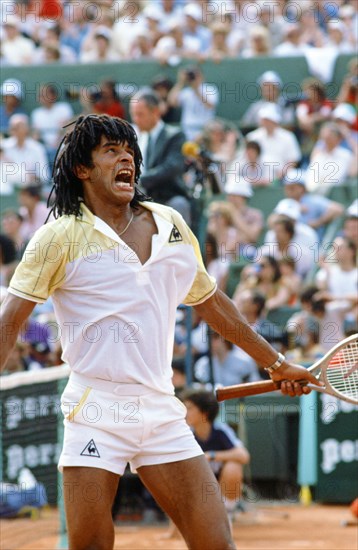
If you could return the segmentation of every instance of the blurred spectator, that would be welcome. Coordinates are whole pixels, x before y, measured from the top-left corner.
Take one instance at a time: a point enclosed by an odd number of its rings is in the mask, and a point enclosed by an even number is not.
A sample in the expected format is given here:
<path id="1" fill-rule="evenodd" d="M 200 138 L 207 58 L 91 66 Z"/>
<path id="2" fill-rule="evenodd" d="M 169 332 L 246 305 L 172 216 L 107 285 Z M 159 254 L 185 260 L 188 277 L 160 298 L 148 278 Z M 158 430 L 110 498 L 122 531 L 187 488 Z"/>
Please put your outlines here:
<path id="1" fill-rule="evenodd" d="M 261 108 L 258 114 L 260 118 L 260 125 L 258 129 L 247 134 L 246 138 L 250 141 L 256 141 L 260 145 L 262 152 L 262 162 L 268 166 L 270 170 L 270 180 L 282 178 L 283 174 L 288 168 L 293 167 L 300 161 L 301 157 L 300 147 L 294 134 L 280 126 L 281 122 L 281 115 L 277 106 L 273 104 L 268 104 Z"/>
<path id="2" fill-rule="evenodd" d="M 332 251 L 327 255 L 321 268 L 316 275 L 316 283 L 318 288 L 326 291 L 324 298 L 326 300 L 343 301 L 347 300 L 354 303 L 358 303 L 358 272 L 356 260 L 357 250 L 353 242 L 344 237 L 337 237 L 332 244 Z"/>
<path id="3" fill-rule="evenodd" d="M 75 63 L 77 58 L 76 53 L 72 48 L 60 43 L 61 33 L 61 27 L 57 24 L 55 24 L 47 28 L 44 36 L 36 50 L 33 57 L 35 63 L 39 64 L 51 62 L 51 50 L 53 56 L 62 63 Z"/>
<path id="4" fill-rule="evenodd" d="M 5 36 L 2 45 L 2 52 L 6 60 L 9 65 L 27 65 L 32 63 L 35 50 L 35 45 L 32 40 L 23 36 L 20 31 L 20 20 L 14 15 L 7 14 L 3 22 L 3 28 L 5 31 Z"/>
<path id="5" fill-rule="evenodd" d="M 343 134 L 338 125 L 332 122 L 327 122 L 322 127 L 319 136 L 319 140 L 312 152 L 310 159 L 310 163 L 307 170 L 306 186 L 308 191 L 319 191 L 321 193 L 326 193 L 334 186 L 344 184 L 347 178 L 357 173 L 357 166 L 354 165 L 354 157 L 353 153 L 342 146 Z"/>
<path id="6" fill-rule="evenodd" d="M 53 359 L 52 355 L 51 350 L 48 345 L 42 342 L 30 342 L 28 349 L 28 355 L 24 358 L 26 365 L 26 370 L 31 371 L 37 370 L 48 367 L 53 366 Z"/>
<path id="7" fill-rule="evenodd" d="M 306 363 L 310 366 L 319 359 L 322 358 L 326 351 L 320 343 L 320 323 L 314 316 L 309 314 L 302 325 L 304 332 L 301 338 L 297 339 L 297 341 L 293 343 L 293 349 L 286 350 L 285 355 L 289 361 L 291 361 L 302 364 Z"/>
<path id="8" fill-rule="evenodd" d="M 135 1 L 117 3 L 118 10 L 116 10 L 116 20 L 113 26 L 112 44 L 114 49 L 119 55 L 121 59 L 129 59 L 129 55 L 132 45 L 138 34 L 142 33 L 145 28 L 145 23 L 144 18 L 141 12 L 142 2 L 138 0 L 133 0 Z"/>
<path id="9" fill-rule="evenodd" d="M 324 45 L 325 41 L 325 37 L 323 32 L 317 24 L 317 22 L 314 11 L 311 6 L 300 10 L 299 19 L 300 26 L 302 31 L 301 36 L 301 43 L 306 46 L 309 46 L 315 48 L 320 48 Z"/>
<path id="10" fill-rule="evenodd" d="M 185 366 L 185 361 L 181 359 L 173 359 L 172 366 L 173 373 L 172 378 L 172 382 L 174 387 L 175 395 L 178 396 L 186 388 L 187 384 Z"/>
<path id="11" fill-rule="evenodd" d="M 242 443 L 235 435 L 234 431 L 226 424 L 215 420 L 219 411 L 219 406 L 213 393 L 207 391 L 190 389 L 184 392 L 180 396 L 187 409 L 186 421 L 192 429 L 196 439 L 203 451 L 220 485 L 221 497 L 227 511 L 230 521 L 233 519 L 236 506 L 241 497 L 243 477 L 243 465 L 248 464 L 250 460 L 249 453 Z"/>
<path id="12" fill-rule="evenodd" d="M 235 295 L 235 303 L 242 314 L 254 330 L 277 348 L 282 343 L 283 337 L 282 331 L 278 326 L 267 319 L 266 314 L 266 299 L 263 293 L 253 288 L 248 288 Z M 267 374 L 265 370 L 259 368 L 259 372 L 262 378 L 268 378 Z"/>
<path id="13" fill-rule="evenodd" d="M 143 31 L 139 32 L 135 38 L 131 46 L 129 53 L 129 59 L 133 60 L 138 59 L 142 59 L 149 58 L 153 57 L 153 43 L 151 38 L 144 29 Z"/>
<path id="14" fill-rule="evenodd" d="M 262 74 L 257 81 L 258 86 L 260 86 L 261 99 L 250 104 L 250 105 L 244 114 L 240 122 L 240 125 L 246 127 L 257 127 L 260 123 L 260 110 L 268 105 L 275 105 L 279 114 L 283 125 L 293 125 L 294 117 L 293 107 L 287 105 L 286 98 L 280 93 L 283 85 L 281 78 L 276 72 L 269 70 Z"/>
<path id="15" fill-rule="evenodd" d="M 344 35 L 350 44 L 356 49 L 357 44 L 358 34 L 358 16 L 357 7 L 350 4 L 346 4 L 339 7 L 339 18 L 343 26 Z"/>
<path id="16" fill-rule="evenodd" d="M 153 50 L 153 57 L 161 63 L 176 66 L 181 60 L 186 58 L 193 59 L 197 58 L 200 51 L 200 40 L 196 37 L 185 35 L 182 24 L 178 21 L 174 21 L 169 25 L 168 33 L 159 40 Z"/>
<path id="17" fill-rule="evenodd" d="M 198 168 L 199 177 L 204 174 L 209 188 L 213 194 L 219 193 L 223 190 L 228 174 L 236 173 L 237 169 L 239 151 L 239 147 L 242 137 L 241 133 L 232 122 L 216 117 L 206 123 L 200 135 L 198 136 L 197 141 L 200 147 L 197 146 L 199 151 L 197 156 L 193 158 L 194 167 Z M 193 146 L 191 142 L 186 145 Z"/>
<path id="18" fill-rule="evenodd" d="M 3 141 L 0 135 L 0 177 L 1 175 L 0 184 L 0 196 L 12 195 L 13 191 L 13 187 L 12 183 L 8 181 L 7 171 L 9 164 L 9 160 L 7 157 L 3 147 Z"/>
<path id="19" fill-rule="evenodd" d="M 356 119 L 356 113 L 354 108 L 351 104 L 347 103 L 341 103 L 336 107 L 332 113 L 332 118 L 334 122 L 338 125 L 344 137 L 343 141 L 341 142 L 341 146 L 349 150 L 353 153 L 355 159 L 352 164 L 358 163 L 358 132 L 352 128 Z"/>
<path id="20" fill-rule="evenodd" d="M 278 262 L 282 280 L 289 290 L 290 292 L 290 296 L 288 302 L 288 306 L 296 306 L 298 298 L 298 295 L 302 285 L 302 277 L 297 273 L 296 268 L 296 261 L 288 255 L 284 255 Z"/>
<path id="21" fill-rule="evenodd" d="M 316 230 L 320 240 L 322 240 L 326 226 L 330 222 L 343 214 L 343 206 L 337 202 L 331 200 L 324 196 L 307 192 L 306 188 L 305 179 L 300 169 L 290 169 L 287 173 L 283 181 L 285 194 L 286 197 L 298 201 L 300 205 L 300 214 L 299 221 L 310 226 Z"/>
<path id="22" fill-rule="evenodd" d="M 80 62 L 85 63 L 96 63 L 103 62 L 118 61 L 120 58 L 116 52 L 111 47 L 111 43 L 112 31 L 104 26 L 98 26 L 95 31 L 93 35 L 93 44 L 91 48 L 87 50 L 81 52 L 79 58 Z"/>
<path id="23" fill-rule="evenodd" d="M 226 287 L 229 268 L 229 262 L 224 259 L 221 255 L 219 250 L 218 243 L 214 235 L 207 231 L 205 238 L 205 249 L 204 260 L 206 269 L 208 273 L 216 279 L 217 285 L 222 291 L 225 291 Z"/>
<path id="24" fill-rule="evenodd" d="M 353 44 L 349 41 L 349 37 L 345 33 L 345 25 L 341 21 L 337 20 L 331 20 L 327 23 L 328 39 L 326 43 L 326 47 L 332 48 L 336 50 L 337 54 L 343 54 L 354 53 L 356 50 L 357 44 Z"/>
<path id="25" fill-rule="evenodd" d="M 216 22 L 211 25 L 212 39 L 211 47 L 208 50 L 205 55 L 207 59 L 213 60 L 215 62 L 220 62 L 222 59 L 234 56 L 235 54 L 229 46 L 228 41 L 228 35 L 230 31 L 229 27 L 225 24 L 220 22 Z"/>
<path id="26" fill-rule="evenodd" d="M 63 0 L 51 0 L 51 2 L 44 0 L 40 1 L 39 17 L 46 19 L 56 19 L 62 17 L 63 13 L 63 4 L 64 4 Z M 32 1 L 25 0 L 25 3 L 31 5 Z"/>
<path id="27" fill-rule="evenodd" d="M 272 224 L 272 233 L 275 240 L 274 247 L 271 241 L 267 242 L 261 247 L 260 252 L 263 254 L 270 254 L 279 261 L 283 258 L 290 257 L 289 254 L 296 252 L 295 257 L 298 255 L 294 248 L 296 243 L 293 241 L 294 233 L 294 224 L 292 220 L 278 217 Z"/>
<path id="28" fill-rule="evenodd" d="M 205 21 L 203 10 L 197 3 L 192 2 L 188 3 L 184 6 L 183 13 L 185 18 L 184 27 L 184 36 L 198 39 L 200 43 L 200 53 L 204 54 L 210 49 L 212 42 L 212 34 L 210 30 L 202 24 L 206 22 Z"/>
<path id="29" fill-rule="evenodd" d="M 180 114 L 179 110 L 169 105 L 168 99 L 169 93 L 173 86 L 173 82 L 164 75 L 160 74 L 153 78 L 151 83 L 151 87 L 158 95 L 160 99 L 160 103 L 161 117 L 164 123 L 178 123 L 180 119 Z"/>
<path id="30" fill-rule="evenodd" d="M 61 30 L 61 34 L 60 39 L 61 47 L 64 46 L 71 48 L 75 53 L 77 58 L 79 58 L 83 41 L 90 30 L 90 24 L 87 18 L 87 10 L 83 10 L 83 5 L 74 0 L 70 0 L 64 7 L 64 16 L 58 20 Z"/>
<path id="31" fill-rule="evenodd" d="M 93 107 L 93 112 L 101 114 L 105 114 L 116 117 L 122 118 L 126 118 L 125 111 L 124 107 L 120 100 L 116 91 L 116 83 L 111 80 L 103 80 L 100 85 L 100 90 L 98 94 L 98 99 L 94 102 Z"/>
<path id="32" fill-rule="evenodd" d="M 248 206 L 248 200 L 253 194 L 250 184 L 243 178 L 235 174 L 230 174 L 225 187 L 225 191 L 228 202 L 234 206 L 233 215 L 233 223 L 237 230 L 237 239 L 236 244 L 242 252 L 244 245 L 255 245 L 262 231 L 264 224 L 263 214 L 260 210 Z M 256 254 L 253 249 L 253 254 Z"/>
<path id="33" fill-rule="evenodd" d="M 186 138 L 190 140 L 195 139 L 208 121 L 214 118 L 217 105 L 219 101 L 219 91 L 215 84 L 204 82 L 202 72 L 199 67 L 193 66 L 179 71 L 177 82 L 171 90 L 168 97 L 169 104 L 175 107 L 180 106 L 182 110 L 181 121 L 181 126 Z"/>
<path id="34" fill-rule="evenodd" d="M 261 158 L 261 146 L 255 141 L 245 141 L 245 146 L 244 150 L 240 152 L 235 165 L 238 175 L 243 177 L 250 184 L 255 187 L 262 186 L 266 186 L 270 184 L 270 171 L 268 166 L 263 164 Z"/>
<path id="35" fill-rule="evenodd" d="M 274 257 L 267 255 L 264 251 L 260 256 L 260 260 L 255 264 L 249 264 L 243 268 L 239 283 L 233 296 L 233 302 L 238 303 L 240 293 L 247 289 L 261 292 L 266 298 L 265 309 L 269 311 L 288 304 L 290 296 L 290 292 L 282 279 L 278 262 Z"/>
<path id="36" fill-rule="evenodd" d="M 280 44 L 282 40 L 284 31 L 284 26 L 285 22 L 284 19 L 276 9 L 278 3 L 276 2 L 273 3 L 275 12 L 273 14 L 272 9 L 273 5 L 268 2 L 264 0 L 259 0 L 257 3 L 259 7 L 258 16 L 259 14 L 258 21 L 260 25 L 268 30 L 272 47 L 274 48 Z"/>
<path id="37" fill-rule="evenodd" d="M 358 60 L 354 57 L 348 64 L 348 73 L 345 77 L 341 85 L 337 99 L 337 104 L 343 103 L 347 103 L 351 105 L 355 110 L 356 114 L 356 118 L 352 128 L 358 132 Z"/>
<path id="38" fill-rule="evenodd" d="M 0 287 L 8 287 L 11 278 L 18 263 L 17 258 L 17 253 L 16 246 L 13 240 L 7 236 L 1 233 L 0 236 Z"/>
<path id="39" fill-rule="evenodd" d="M 358 250 L 358 199 L 355 200 L 347 209 L 345 213 L 345 218 L 343 226 L 342 235 L 349 240 L 353 242 Z"/>
<path id="40" fill-rule="evenodd" d="M 185 138 L 182 132 L 176 128 L 165 124 L 161 119 L 160 99 L 156 93 L 149 88 L 144 88 L 132 97 L 130 104 L 130 112 L 131 118 L 138 132 L 138 138 L 144 160 L 140 184 L 155 201 L 171 206 L 179 211 L 187 222 L 190 223 L 190 206 L 183 178 L 184 170 L 184 158 L 182 152 L 182 148 Z"/>
<path id="41" fill-rule="evenodd" d="M 28 344 L 27 351 L 30 362 L 32 358 L 31 352 L 33 351 L 35 355 L 37 352 L 46 354 L 50 353 L 51 333 L 49 326 L 38 321 L 32 316 L 30 316 L 22 327 L 19 339 L 21 343 Z M 29 361 L 27 361 L 27 369 L 29 366 Z"/>
<path id="42" fill-rule="evenodd" d="M 295 243 L 299 246 L 313 247 L 318 241 L 317 234 L 315 230 L 304 223 L 300 221 L 301 211 L 299 202 L 291 198 L 286 198 L 281 200 L 280 200 L 267 220 L 269 228 L 271 228 L 274 222 L 281 218 L 290 220 L 293 222 L 295 231 Z M 265 237 L 265 242 L 271 242 L 271 238 L 272 236 L 269 230 Z"/>
<path id="43" fill-rule="evenodd" d="M 284 199 L 278 203 L 273 215 L 269 217 L 269 222 L 271 229 L 266 233 L 264 245 L 259 249 L 261 254 L 271 255 L 279 261 L 282 257 L 290 257 L 295 261 L 296 271 L 303 278 L 312 267 L 314 262 L 314 255 L 313 250 L 318 244 L 318 237 L 314 230 L 307 225 L 297 221 L 300 215 L 300 207 L 298 202 L 292 199 Z"/>
<path id="44" fill-rule="evenodd" d="M 159 9 L 161 10 L 161 19 L 160 23 L 162 32 L 166 35 L 173 22 L 182 22 L 183 18 L 182 11 L 184 6 L 182 2 L 178 2 L 177 0 L 158 0 Z"/>
<path id="45" fill-rule="evenodd" d="M 7 161 L 4 163 L 2 176 L 5 184 L 11 187 L 23 187 L 33 185 L 35 181 L 42 182 L 47 182 L 50 178 L 47 156 L 45 147 L 38 141 L 30 137 L 30 130 L 29 117 L 24 114 L 15 114 L 10 118 L 9 125 L 9 131 L 11 136 L 3 141 L 3 146 Z"/>
<path id="46" fill-rule="evenodd" d="M 249 58 L 267 56 L 271 54 L 271 43 L 270 34 L 268 30 L 263 26 L 258 25 L 253 27 L 249 31 L 249 47 L 243 49 L 241 53 L 243 58 Z"/>
<path id="47" fill-rule="evenodd" d="M 36 230 L 40 228 L 45 222 L 49 214 L 49 210 L 45 202 L 41 200 L 41 186 L 30 186 L 20 189 L 18 199 L 20 206 L 19 212 L 23 218 L 23 222 L 20 229 L 20 232 L 23 242 L 27 242 L 34 234 Z"/>
<path id="48" fill-rule="evenodd" d="M 238 253 L 238 249 L 239 235 L 234 221 L 235 213 L 235 208 L 233 204 L 225 201 L 214 201 L 210 203 L 208 210 L 208 218 L 207 231 L 213 235 L 218 243 L 219 253 L 221 260 L 229 263 L 236 260 Z"/>
<path id="49" fill-rule="evenodd" d="M 242 136 L 235 126 L 230 124 L 227 120 L 216 117 L 206 123 L 201 134 L 198 139 L 205 154 L 215 161 L 218 161 L 224 164 L 223 170 L 228 169 L 230 165 L 236 158 L 238 154 L 238 147 Z"/>
<path id="50" fill-rule="evenodd" d="M 345 335 L 343 327 L 343 322 L 347 307 L 341 308 L 331 304 L 320 297 L 320 292 L 318 287 L 314 285 L 310 285 L 302 290 L 300 297 L 301 310 L 293 315 L 288 321 L 286 325 L 287 332 L 292 347 L 298 346 L 305 347 L 308 341 L 308 333 L 312 331 L 312 319 L 318 324 L 319 344 L 321 348 L 325 353 L 331 349 L 333 345 L 337 344 L 344 339 Z"/>
<path id="51" fill-rule="evenodd" d="M 218 334 L 210 330 L 211 346 L 211 357 L 213 372 L 213 384 L 226 386 L 259 380 L 260 376 L 255 361 L 242 350 L 238 348 Z M 203 356 L 195 362 L 194 369 L 195 378 L 200 382 L 205 384 L 210 382 L 210 366 L 209 357 Z"/>
<path id="52" fill-rule="evenodd" d="M 45 84 L 40 87 L 39 94 L 39 102 L 41 106 L 34 109 L 31 114 L 31 119 L 32 127 L 34 131 L 34 135 L 42 141 L 46 148 L 49 161 L 52 163 L 62 135 L 62 128 L 74 115 L 73 110 L 68 102 L 58 101 L 59 96 L 59 92 L 57 87 L 51 84 Z"/>
<path id="53" fill-rule="evenodd" d="M 324 122 L 328 121 L 331 115 L 333 107 L 333 102 L 327 99 L 324 84 L 319 80 L 311 77 L 304 80 L 301 84 L 304 98 L 298 104 L 296 110 L 296 114 L 299 130 L 300 128 L 300 142 L 303 159 L 306 164 L 318 138 L 320 128 Z"/>
<path id="54" fill-rule="evenodd" d="M 143 34 L 148 38 L 150 43 L 152 47 L 156 45 L 159 40 L 163 35 L 160 25 L 163 15 L 157 3 L 147 3 L 142 12 L 144 19 L 144 27 Z"/>
<path id="55" fill-rule="evenodd" d="M 300 56 L 304 55 L 306 47 L 302 43 L 301 37 L 302 35 L 302 29 L 298 23 L 290 23 L 285 26 L 283 34 L 284 39 L 282 43 L 278 44 L 274 49 L 273 53 L 275 56 L 282 57 Z"/>
<path id="56" fill-rule="evenodd" d="M 22 83 L 18 80 L 14 79 L 8 79 L 3 82 L 1 89 L 2 103 L 0 107 L 0 133 L 7 133 L 8 131 L 10 117 L 15 114 L 23 114 L 24 110 L 21 105 L 21 103 L 23 96 L 23 87 Z"/>
<path id="57" fill-rule="evenodd" d="M 16 256 L 18 260 L 20 260 L 24 249 L 24 245 L 23 240 L 21 234 L 21 226 L 23 221 L 23 217 L 21 215 L 17 210 L 7 209 L 2 213 L 2 217 L 1 221 L 3 234 L 10 238 L 14 243 L 16 247 Z"/>
<path id="58" fill-rule="evenodd" d="M 317 0 L 317 2 L 313 3 L 309 0 L 308 3 L 309 4 L 308 9 L 312 10 L 316 24 L 323 32 L 326 32 L 328 23 L 331 19 L 335 19 L 338 17 L 340 6 L 344 0 L 338 0 L 335 2 L 331 2 L 327 0 Z"/>

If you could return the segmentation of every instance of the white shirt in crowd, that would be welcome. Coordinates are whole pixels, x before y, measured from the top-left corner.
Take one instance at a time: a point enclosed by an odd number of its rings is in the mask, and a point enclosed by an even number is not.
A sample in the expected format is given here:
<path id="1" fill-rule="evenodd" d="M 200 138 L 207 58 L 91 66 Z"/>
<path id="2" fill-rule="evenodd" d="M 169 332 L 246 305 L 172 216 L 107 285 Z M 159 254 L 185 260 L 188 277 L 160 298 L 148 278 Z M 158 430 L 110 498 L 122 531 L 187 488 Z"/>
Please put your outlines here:
<path id="1" fill-rule="evenodd" d="M 287 165 L 291 163 L 295 163 L 299 161 L 301 157 L 300 147 L 294 133 L 278 126 L 270 136 L 264 127 L 260 127 L 246 135 L 248 141 L 257 141 L 262 149 L 261 158 L 263 164 L 267 164 L 271 169 L 274 175 L 280 175 Z"/>
<path id="2" fill-rule="evenodd" d="M 33 129 L 39 131 L 42 139 L 46 147 L 55 148 L 59 145 L 59 140 L 62 127 L 65 123 L 73 117 L 73 109 L 67 102 L 55 102 L 51 108 L 39 107 L 33 110 L 31 117 L 31 122 Z"/>
<path id="3" fill-rule="evenodd" d="M 48 167 L 48 161 L 45 147 L 37 141 L 29 137 L 25 139 L 23 146 L 19 148 L 15 136 L 2 140 L 2 144 L 4 151 L 4 160 L 1 166 L 1 194 L 7 194 L 6 189 L 12 194 L 14 186 L 24 187 L 29 185 L 36 180 L 45 181 L 49 180 L 50 175 Z"/>
<path id="4" fill-rule="evenodd" d="M 321 190 L 325 191 L 334 186 L 343 184 L 348 177 L 353 157 L 353 153 L 347 149 L 341 146 L 337 146 L 333 151 L 328 151 L 324 149 L 318 150 L 315 153 L 307 169 L 306 178 L 306 187 L 308 191 L 312 192 Z"/>

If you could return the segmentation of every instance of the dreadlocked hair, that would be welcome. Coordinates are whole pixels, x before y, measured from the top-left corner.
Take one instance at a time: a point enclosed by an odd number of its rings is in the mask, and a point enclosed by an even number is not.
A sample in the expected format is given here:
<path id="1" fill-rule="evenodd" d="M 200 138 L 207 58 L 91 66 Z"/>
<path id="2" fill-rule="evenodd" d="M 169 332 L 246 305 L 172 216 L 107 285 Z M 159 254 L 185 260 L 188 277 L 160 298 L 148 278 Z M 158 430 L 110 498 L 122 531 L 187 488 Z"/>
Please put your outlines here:
<path id="1" fill-rule="evenodd" d="M 135 176 L 135 183 L 137 184 L 141 173 L 142 155 L 138 145 L 136 133 L 133 128 L 127 121 L 106 115 L 99 115 L 92 114 L 79 116 L 77 120 L 68 124 L 64 128 L 75 124 L 74 128 L 64 136 L 57 150 L 52 174 L 53 184 L 48 200 L 48 204 L 54 217 L 57 218 L 63 215 L 70 215 L 81 216 L 80 204 L 83 200 L 83 183 L 76 175 L 76 168 L 80 165 L 93 168 L 92 151 L 100 144 L 102 136 L 121 144 L 126 143 L 134 152 Z M 136 184 L 134 197 L 130 203 L 133 208 L 137 208 L 140 201 L 149 201 L 153 199 L 139 191 Z"/>

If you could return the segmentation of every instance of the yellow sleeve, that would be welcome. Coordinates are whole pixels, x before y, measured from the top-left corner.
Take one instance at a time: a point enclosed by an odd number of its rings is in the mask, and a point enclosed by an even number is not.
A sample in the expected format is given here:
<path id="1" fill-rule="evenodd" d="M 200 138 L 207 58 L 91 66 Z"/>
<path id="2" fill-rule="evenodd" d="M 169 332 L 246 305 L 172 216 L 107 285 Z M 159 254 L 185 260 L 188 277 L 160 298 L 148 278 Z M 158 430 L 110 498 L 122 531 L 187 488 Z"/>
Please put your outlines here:
<path id="1" fill-rule="evenodd" d="M 186 226 L 186 232 L 194 250 L 197 261 L 197 271 L 195 279 L 189 292 L 183 302 L 185 305 L 192 306 L 198 305 L 206 300 L 216 292 L 217 286 L 215 278 L 208 274 L 205 268 L 199 246 L 198 240 L 188 226 Z"/>
<path id="2" fill-rule="evenodd" d="M 41 227 L 34 235 L 28 244 L 23 255 L 22 259 L 17 267 L 8 287 L 10 293 L 31 301 L 42 303 L 63 283 L 65 279 L 68 250 L 64 245 L 63 239 L 52 226 L 54 224 L 49 224 Z"/>

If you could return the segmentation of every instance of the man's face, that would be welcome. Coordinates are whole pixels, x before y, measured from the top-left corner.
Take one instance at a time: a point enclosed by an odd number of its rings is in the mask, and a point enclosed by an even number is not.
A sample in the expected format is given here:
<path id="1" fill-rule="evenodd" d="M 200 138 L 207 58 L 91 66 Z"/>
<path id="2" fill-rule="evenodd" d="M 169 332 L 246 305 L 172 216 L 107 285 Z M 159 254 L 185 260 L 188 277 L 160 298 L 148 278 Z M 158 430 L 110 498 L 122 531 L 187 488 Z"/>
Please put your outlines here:
<path id="1" fill-rule="evenodd" d="M 87 167 L 79 167 L 77 172 L 79 177 L 83 182 L 85 193 L 95 202 L 101 201 L 110 204 L 125 204 L 131 201 L 134 195 L 135 183 L 135 174 L 134 153 L 127 143 L 120 143 L 107 138 L 106 136 L 102 136 L 100 144 L 93 150 L 92 154 L 93 166 L 89 168 Z"/>
<path id="2" fill-rule="evenodd" d="M 148 106 L 145 102 L 141 100 L 137 101 L 133 99 L 130 104 L 130 112 L 131 118 L 133 122 L 138 128 L 142 132 L 149 132 L 155 127 L 158 122 L 160 118 L 160 111 L 158 107 L 154 107 Z"/>
<path id="3" fill-rule="evenodd" d="M 284 189 L 285 195 L 286 197 L 291 198 L 295 200 L 299 200 L 304 193 L 305 190 L 304 186 L 298 183 L 294 183 L 286 185 L 285 185 Z"/>

